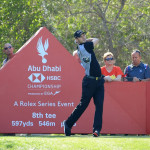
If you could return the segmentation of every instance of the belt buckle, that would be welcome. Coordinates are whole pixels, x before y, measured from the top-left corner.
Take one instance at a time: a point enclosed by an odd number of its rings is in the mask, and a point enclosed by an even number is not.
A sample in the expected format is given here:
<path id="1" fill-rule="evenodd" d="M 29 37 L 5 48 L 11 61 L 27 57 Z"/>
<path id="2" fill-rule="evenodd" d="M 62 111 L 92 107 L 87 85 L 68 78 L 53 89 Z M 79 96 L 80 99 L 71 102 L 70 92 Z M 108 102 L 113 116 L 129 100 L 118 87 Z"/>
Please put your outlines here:
<path id="1" fill-rule="evenodd" d="M 98 77 L 96 77 L 96 80 L 98 80 Z"/>

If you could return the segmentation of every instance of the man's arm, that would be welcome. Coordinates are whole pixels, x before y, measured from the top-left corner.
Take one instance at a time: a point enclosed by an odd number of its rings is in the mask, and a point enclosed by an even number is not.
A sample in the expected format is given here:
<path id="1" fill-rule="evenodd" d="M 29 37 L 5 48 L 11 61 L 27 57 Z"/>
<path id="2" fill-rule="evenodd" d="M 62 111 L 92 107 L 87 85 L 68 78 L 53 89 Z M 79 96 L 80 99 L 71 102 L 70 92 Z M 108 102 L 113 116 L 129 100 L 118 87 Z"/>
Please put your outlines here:
<path id="1" fill-rule="evenodd" d="M 150 81 L 150 78 L 144 79 L 140 79 L 136 77 L 133 77 L 133 82 L 137 82 L 144 81 Z"/>
<path id="2" fill-rule="evenodd" d="M 150 81 L 150 78 L 146 78 L 148 79 L 143 79 L 140 81 Z"/>
<path id="3" fill-rule="evenodd" d="M 124 75 L 127 76 L 127 69 L 128 65 L 124 70 Z"/>
<path id="4" fill-rule="evenodd" d="M 118 76 L 114 79 L 112 80 L 115 81 L 121 81 L 121 75 L 116 75 Z"/>
<path id="5" fill-rule="evenodd" d="M 73 55 L 78 62 L 81 63 L 80 59 L 78 55 L 77 50 L 76 49 L 73 53 Z"/>
<path id="6" fill-rule="evenodd" d="M 98 44 L 99 40 L 98 38 L 90 38 L 85 41 L 91 42 L 89 41 L 93 42 L 94 46 L 94 47 Z"/>
<path id="7" fill-rule="evenodd" d="M 150 78 L 150 68 L 147 64 L 147 68 L 145 70 L 145 79 L 148 79 Z M 148 81 L 149 81 L 150 80 L 148 80 Z"/>
<path id="8" fill-rule="evenodd" d="M 73 56 L 78 55 L 77 52 L 77 50 L 73 51 Z"/>

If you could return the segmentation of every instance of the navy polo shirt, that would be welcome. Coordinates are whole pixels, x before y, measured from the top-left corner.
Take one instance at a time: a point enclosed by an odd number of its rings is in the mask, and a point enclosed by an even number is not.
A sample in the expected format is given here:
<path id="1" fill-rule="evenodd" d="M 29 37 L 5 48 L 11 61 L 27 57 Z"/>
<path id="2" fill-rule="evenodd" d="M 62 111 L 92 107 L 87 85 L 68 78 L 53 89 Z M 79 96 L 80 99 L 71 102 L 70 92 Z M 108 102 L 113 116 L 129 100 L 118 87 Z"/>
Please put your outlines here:
<path id="1" fill-rule="evenodd" d="M 136 77 L 141 79 L 145 79 L 150 78 L 150 69 L 148 65 L 141 62 L 139 65 L 140 66 L 135 66 L 132 64 L 126 67 L 124 71 L 124 74 L 128 77 Z"/>

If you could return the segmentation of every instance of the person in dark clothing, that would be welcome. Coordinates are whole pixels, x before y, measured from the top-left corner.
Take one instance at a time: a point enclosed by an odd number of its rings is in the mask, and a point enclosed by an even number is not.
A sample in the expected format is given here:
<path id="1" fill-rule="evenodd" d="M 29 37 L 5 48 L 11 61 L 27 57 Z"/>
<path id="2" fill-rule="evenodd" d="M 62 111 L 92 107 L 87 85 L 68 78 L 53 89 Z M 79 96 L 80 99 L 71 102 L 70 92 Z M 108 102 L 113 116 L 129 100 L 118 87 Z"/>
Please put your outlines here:
<path id="1" fill-rule="evenodd" d="M 150 81 L 150 68 L 148 64 L 143 64 L 145 63 L 141 62 L 141 52 L 138 50 L 133 50 L 132 55 L 131 53 L 132 64 L 131 64 L 125 68 L 124 73 L 126 77 L 125 81 L 129 81 L 126 79 L 129 79 L 134 82 L 145 81 Z"/>
<path id="2" fill-rule="evenodd" d="M 7 56 L 6 60 L 5 58 L 3 62 L 3 66 L 12 58 L 13 58 L 15 54 L 13 52 L 14 49 L 10 43 L 6 43 L 4 46 L 3 53 L 5 53 Z"/>
<path id="3" fill-rule="evenodd" d="M 64 132 L 66 136 L 70 136 L 71 134 L 71 129 L 74 124 L 80 117 L 86 109 L 88 106 L 92 97 L 93 97 L 94 102 L 95 106 L 95 113 L 93 125 L 93 135 L 94 137 L 98 137 L 100 133 L 102 126 L 103 103 L 104 99 L 104 81 L 105 83 L 103 76 L 101 75 L 101 71 L 100 66 L 96 58 L 95 54 L 93 50 L 95 45 L 97 45 L 99 41 L 100 40 L 96 38 L 92 38 L 86 39 L 86 32 L 84 32 L 80 30 L 79 30 L 74 33 L 75 40 L 78 45 L 77 50 L 78 48 L 77 52 L 80 59 L 81 63 L 85 70 L 85 75 L 82 81 L 82 96 L 80 102 L 76 107 L 72 113 L 68 118 L 68 119 L 64 121 Z"/>

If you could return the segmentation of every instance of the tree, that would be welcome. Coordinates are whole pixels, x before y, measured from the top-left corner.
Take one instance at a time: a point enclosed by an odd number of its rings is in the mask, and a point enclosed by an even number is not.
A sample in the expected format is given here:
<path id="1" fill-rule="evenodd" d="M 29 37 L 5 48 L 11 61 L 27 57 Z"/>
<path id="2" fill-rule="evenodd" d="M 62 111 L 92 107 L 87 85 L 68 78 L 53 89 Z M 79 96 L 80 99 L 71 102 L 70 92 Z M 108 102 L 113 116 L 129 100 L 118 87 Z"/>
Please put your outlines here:
<path id="1" fill-rule="evenodd" d="M 110 51 L 114 53 L 116 60 L 116 65 L 118 65 L 123 69 L 129 64 L 131 63 L 130 56 L 133 49 L 137 49 L 141 50 L 143 57 L 143 61 L 150 64 L 150 58 L 149 60 L 150 50 L 150 45 L 149 41 L 150 37 L 149 33 L 150 25 L 150 4 L 149 0 L 52 0 L 25 0 L 21 1 L 15 0 L 2 0 L 0 14 L 0 21 L 1 45 L 9 41 L 13 44 L 16 49 L 20 48 L 41 26 L 46 26 L 61 43 L 65 46 L 67 50 L 71 53 L 76 49 L 76 46 L 73 41 L 74 41 L 73 35 L 76 30 L 81 29 L 87 32 L 87 37 L 98 37 L 100 40 L 99 46 L 95 50 L 96 55 L 102 66 L 102 57 L 105 52 Z M 3 56 L 0 54 L 1 58 Z"/>
<path id="2" fill-rule="evenodd" d="M 1 1 L 0 7 L 2 8 L 0 12 L 0 31 L 1 35 L 0 39 L 1 43 L 1 49 L 3 49 L 4 44 L 7 43 L 11 43 L 15 49 L 16 52 L 40 27 L 45 25 L 45 23 L 44 19 L 42 15 L 43 14 L 43 10 L 41 6 L 42 4 L 42 0 L 24 0 L 20 1 L 16 0 L 3 0 L 3 2 Z M 2 62 L 3 55 L 1 50 L 1 61 Z"/>
<path id="3" fill-rule="evenodd" d="M 48 13 L 44 15 L 47 19 L 46 15 L 51 16 L 52 23 L 48 22 L 55 28 L 54 35 L 59 35 L 60 39 L 61 43 L 72 53 L 76 46 L 73 43 L 73 31 L 80 29 L 88 31 L 87 36 L 99 37 L 100 41 L 99 47 L 96 50 L 96 55 L 100 62 L 102 62 L 102 56 L 105 52 L 109 51 L 113 52 L 117 59 L 116 64 L 120 66 L 123 70 L 126 65 L 131 63 L 130 56 L 132 50 L 136 48 L 140 50 L 145 53 L 149 54 L 148 35 L 143 35 L 144 32 L 149 30 L 149 25 L 149 7 L 150 1 L 136 0 L 112 0 L 114 1 L 108 0 L 59 0 L 53 3 L 49 0 L 45 0 L 45 7 Z M 149 63 L 150 63 L 149 59 L 143 58 Z"/>

